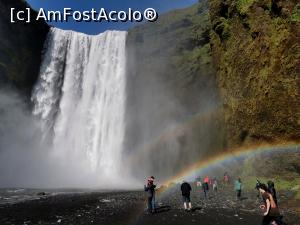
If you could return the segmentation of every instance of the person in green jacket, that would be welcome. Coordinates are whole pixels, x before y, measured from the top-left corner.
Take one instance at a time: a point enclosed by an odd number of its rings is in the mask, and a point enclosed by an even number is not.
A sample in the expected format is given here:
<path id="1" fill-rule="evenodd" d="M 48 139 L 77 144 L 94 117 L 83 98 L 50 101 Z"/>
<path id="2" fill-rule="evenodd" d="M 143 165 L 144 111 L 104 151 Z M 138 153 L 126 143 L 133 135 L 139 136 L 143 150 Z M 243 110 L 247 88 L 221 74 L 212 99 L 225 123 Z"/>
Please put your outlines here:
<path id="1" fill-rule="evenodd" d="M 241 178 L 239 178 L 235 181 L 234 188 L 236 192 L 237 201 L 238 200 L 242 199 L 241 198 L 242 188 L 242 183 Z"/>

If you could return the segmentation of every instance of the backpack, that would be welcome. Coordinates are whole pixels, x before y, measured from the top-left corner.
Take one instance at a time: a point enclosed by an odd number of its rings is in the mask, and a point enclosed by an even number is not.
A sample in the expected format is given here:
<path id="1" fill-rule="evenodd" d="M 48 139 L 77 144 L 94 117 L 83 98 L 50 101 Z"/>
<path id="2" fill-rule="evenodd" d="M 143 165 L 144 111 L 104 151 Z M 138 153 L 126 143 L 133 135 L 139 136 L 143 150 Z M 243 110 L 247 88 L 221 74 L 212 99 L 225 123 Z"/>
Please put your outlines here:
<path id="1" fill-rule="evenodd" d="M 268 184 L 268 188 L 274 188 L 275 186 L 274 182 L 272 181 L 268 181 L 267 184 Z"/>

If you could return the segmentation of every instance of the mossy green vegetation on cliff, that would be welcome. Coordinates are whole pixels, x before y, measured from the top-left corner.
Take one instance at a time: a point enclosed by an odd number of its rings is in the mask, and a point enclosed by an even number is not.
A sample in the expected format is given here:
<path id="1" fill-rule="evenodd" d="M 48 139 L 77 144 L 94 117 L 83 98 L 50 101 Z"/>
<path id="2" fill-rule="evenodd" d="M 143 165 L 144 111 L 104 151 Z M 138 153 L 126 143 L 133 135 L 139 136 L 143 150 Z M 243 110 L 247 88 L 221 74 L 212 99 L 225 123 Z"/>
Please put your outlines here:
<path id="1" fill-rule="evenodd" d="M 261 1 L 251 0 L 210 0 L 210 12 L 212 25 L 211 40 L 215 62 L 218 68 L 218 84 L 223 103 L 227 145 L 232 147 L 259 142 L 286 141 L 291 140 L 300 141 L 300 98 L 299 94 L 300 80 L 300 37 L 299 6 L 298 1 L 265 0 Z"/>
<path id="2" fill-rule="evenodd" d="M 247 11 L 249 8 L 256 0 L 238 0 L 237 3 L 237 8 L 238 8 L 240 12 L 244 13 L 247 12 Z"/>
<path id="3" fill-rule="evenodd" d="M 293 11 L 291 16 L 290 17 L 291 21 L 294 22 L 300 22 L 300 3 L 298 4 L 297 4 Z"/>
<path id="4" fill-rule="evenodd" d="M 227 147 L 245 146 L 263 142 L 279 142 L 292 141 L 296 143 L 300 141 L 300 76 L 300 38 L 299 5 L 298 1 L 268 0 L 210 0 L 210 13 L 212 26 L 211 39 L 214 60 L 218 73 L 217 77 L 218 87 L 223 105 L 223 115 L 225 127 L 225 139 Z M 240 173 L 244 180 L 247 187 L 251 189 L 256 177 L 263 181 L 274 180 L 279 190 L 292 190 L 295 198 L 295 206 L 299 205 L 299 197 L 300 191 L 297 187 L 300 178 L 299 163 L 299 154 L 290 154 L 286 153 L 279 156 L 260 157 L 247 161 Z"/>

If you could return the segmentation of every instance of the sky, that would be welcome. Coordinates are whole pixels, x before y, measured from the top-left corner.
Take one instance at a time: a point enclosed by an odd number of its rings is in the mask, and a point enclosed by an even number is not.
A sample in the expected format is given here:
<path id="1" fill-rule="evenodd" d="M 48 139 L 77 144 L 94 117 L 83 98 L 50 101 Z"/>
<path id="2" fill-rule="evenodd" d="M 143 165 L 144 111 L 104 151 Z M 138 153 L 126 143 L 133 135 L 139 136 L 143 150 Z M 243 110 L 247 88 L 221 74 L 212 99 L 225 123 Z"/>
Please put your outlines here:
<path id="1" fill-rule="evenodd" d="M 109 11 L 110 10 L 123 10 L 127 11 L 129 7 L 135 10 L 139 10 L 143 11 L 147 8 L 154 8 L 158 13 L 158 15 L 173 9 L 183 8 L 192 5 L 199 0 L 27 0 L 31 7 L 37 10 L 41 8 L 47 10 L 58 10 L 62 11 L 64 7 L 65 8 L 71 8 L 74 10 L 84 11 L 85 10 L 91 10 L 92 8 L 99 9 L 104 8 Z M 135 24 L 131 22 L 127 23 L 117 22 L 118 23 L 110 22 L 76 22 L 71 20 L 68 22 L 53 22 L 49 23 L 49 24 L 62 29 L 68 30 L 72 30 L 89 34 L 97 34 L 103 32 L 107 30 L 126 30 L 131 27 L 135 25 Z"/>

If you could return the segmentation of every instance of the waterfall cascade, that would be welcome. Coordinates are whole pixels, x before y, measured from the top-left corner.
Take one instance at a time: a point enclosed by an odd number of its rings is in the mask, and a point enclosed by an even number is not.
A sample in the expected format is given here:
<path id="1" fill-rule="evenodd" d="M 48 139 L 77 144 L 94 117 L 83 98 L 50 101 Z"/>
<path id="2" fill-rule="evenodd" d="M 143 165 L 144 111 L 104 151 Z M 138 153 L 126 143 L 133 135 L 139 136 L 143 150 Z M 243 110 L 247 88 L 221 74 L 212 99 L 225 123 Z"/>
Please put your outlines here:
<path id="1" fill-rule="evenodd" d="M 50 139 L 54 155 L 60 159 L 80 164 L 91 171 L 100 173 L 99 176 L 112 176 L 118 174 L 124 138 L 125 125 L 124 121 L 126 100 L 126 74 L 125 69 L 126 65 L 125 46 L 127 33 L 120 31 L 108 31 L 96 36 L 89 36 L 84 34 L 52 28 L 48 36 L 43 62 L 41 66 L 40 77 L 32 95 L 32 99 L 34 103 L 34 114 L 40 117 L 45 139 Z"/>

